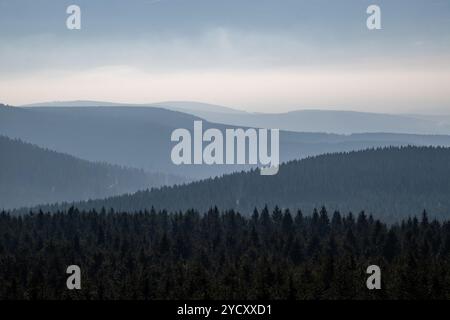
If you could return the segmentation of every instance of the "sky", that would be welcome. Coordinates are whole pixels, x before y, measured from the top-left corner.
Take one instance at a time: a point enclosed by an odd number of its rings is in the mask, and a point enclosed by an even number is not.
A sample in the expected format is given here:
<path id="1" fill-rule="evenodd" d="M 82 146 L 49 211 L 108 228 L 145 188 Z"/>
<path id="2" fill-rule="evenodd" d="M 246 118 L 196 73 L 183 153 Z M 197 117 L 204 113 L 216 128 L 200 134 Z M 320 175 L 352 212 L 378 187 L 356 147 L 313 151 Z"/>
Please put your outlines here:
<path id="1" fill-rule="evenodd" d="M 97 100 L 130 103 L 151 103 L 165 101 L 199 101 L 228 106 L 252 112 L 281 112 L 300 109 L 330 109 L 398 113 L 450 114 L 450 1 L 444 0 L 146 0 L 0 0 L 0 102 L 17 105 L 46 101 Z M 381 9 L 382 30 L 370 30 L 366 27 L 367 7 L 376 3 Z M 81 30 L 67 30 L 67 7 L 73 3 L 81 7 Z"/>

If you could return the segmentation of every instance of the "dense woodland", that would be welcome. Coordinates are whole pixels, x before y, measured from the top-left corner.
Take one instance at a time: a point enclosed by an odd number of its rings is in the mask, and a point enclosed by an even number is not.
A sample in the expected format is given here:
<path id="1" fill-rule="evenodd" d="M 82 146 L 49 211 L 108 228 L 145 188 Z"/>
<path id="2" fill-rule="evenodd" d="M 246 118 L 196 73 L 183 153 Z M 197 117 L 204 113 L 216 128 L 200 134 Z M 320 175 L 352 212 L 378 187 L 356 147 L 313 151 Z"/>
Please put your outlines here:
<path id="1" fill-rule="evenodd" d="M 450 148 L 430 147 L 410 147 L 392 148 L 375 149 L 346 153 L 329 154 L 291 162 L 281 166 L 278 174 L 274 176 L 261 176 L 259 171 L 243 172 L 184 185 L 139 192 L 135 194 L 115 197 L 109 199 L 77 203 L 76 207 L 86 210 L 94 209 L 99 210 L 103 207 L 128 212 L 143 210 L 153 207 L 159 210 L 173 211 L 194 209 L 205 211 L 214 206 L 237 210 L 246 216 L 250 215 L 255 207 L 262 209 L 266 204 L 272 207 L 278 205 L 282 208 L 302 208 L 310 213 L 314 208 L 325 206 L 331 210 L 360 212 L 364 210 L 385 222 L 396 222 L 418 214 L 426 208 L 432 218 L 450 219 Z M 72 204 L 42 207 L 44 211 L 67 210 Z"/>
<path id="2" fill-rule="evenodd" d="M 45 149 L 17 140 L 13 140 L 0 135 L 0 210 L 47 203 L 54 203 L 60 201 L 76 201 L 100 198 L 131 192 L 151 187 L 156 187 L 176 181 L 181 181 L 179 177 L 154 173 L 150 174 L 138 169 L 133 169 L 101 163 L 96 163 L 83 160 L 64 154 Z"/>
<path id="3" fill-rule="evenodd" d="M 141 191 L 134 194 L 78 203 L 66 203 L 0 213 L 0 299 L 308 299 L 450 299 L 450 153 L 450 149 L 437 147 L 393 147 L 355 152 L 323 155 L 283 164 L 277 176 L 261 176 L 258 171 L 237 173 L 184 185 Z M 86 192 L 103 194 L 105 186 L 123 188 L 137 181 L 145 184 L 149 177 L 142 171 L 89 162 L 0 136 L 0 208 L 14 205 L 14 201 L 40 199 L 50 193 L 49 203 L 57 196 L 85 197 Z M 82 291 L 71 291 L 66 288 L 66 267 L 78 264 L 82 270 Z M 367 266 L 380 265 L 382 272 L 382 290 L 369 291 L 366 286 Z M 416 218 L 426 208 L 427 212 Z"/>
<path id="4" fill-rule="evenodd" d="M 81 212 L 72 208 L 66 212 L 61 212 L 51 215 L 40 212 L 17 217 L 6 213 L 0 213 L 0 299 L 420 299 L 450 299 L 450 223 L 430 220 L 425 212 L 420 219 L 414 218 L 389 226 L 363 213 L 357 215 L 326 212 L 325 208 L 304 215 L 301 211 L 291 212 L 278 209 L 256 211 L 248 218 L 234 211 L 220 212 L 214 208 L 203 214 L 196 211 L 170 214 L 153 210 L 133 213 L 109 212 Z M 66 289 L 66 267 L 74 263 L 82 268 L 82 291 L 70 291 Z M 382 269 L 382 290 L 369 291 L 366 287 L 366 267 L 377 263 Z"/>

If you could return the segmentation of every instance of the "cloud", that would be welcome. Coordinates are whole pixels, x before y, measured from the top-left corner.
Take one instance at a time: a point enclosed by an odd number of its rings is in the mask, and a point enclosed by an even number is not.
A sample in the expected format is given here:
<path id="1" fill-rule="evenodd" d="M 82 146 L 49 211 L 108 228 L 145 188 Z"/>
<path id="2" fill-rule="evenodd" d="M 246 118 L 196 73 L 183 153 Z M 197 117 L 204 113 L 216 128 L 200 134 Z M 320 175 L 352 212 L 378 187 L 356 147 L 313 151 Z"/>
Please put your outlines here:
<path id="1" fill-rule="evenodd" d="M 380 112 L 414 112 L 421 110 L 433 111 L 431 106 L 437 107 L 450 104 L 447 85 L 450 81 L 450 70 L 423 70 L 419 68 L 407 70 L 374 68 L 365 70 L 315 69 L 288 69 L 256 70 L 252 72 L 226 71 L 159 73 L 145 71 L 127 66 L 112 66 L 93 69 L 88 71 L 64 73 L 43 73 L 11 80 L 0 80 L 1 95 L 7 103 L 23 104 L 37 101 L 60 100 L 101 100 L 134 103 L 146 103 L 170 100 L 195 100 L 240 107 L 250 111 L 268 112 L 293 110 L 300 108 L 330 108 Z"/>
<path id="2" fill-rule="evenodd" d="M 395 65 L 409 63 L 409 61 L 436 61 L 436 51 L 429 51 L 416 41 L 404 48 L 404 52 L 392 51 L 387 54 L 384 46 L 365 45 L 349 47 L 343 46 L 329 46 L 317 40 L 300 38 L 288 33 L 244 31 L 225 27 L 216 27 L 190 37 L 184 37 L 179 35 L 163 36 L 155 34 L 143 35 L 129 39 L 121 39 L 117 41 L 112 37 L 87 39 L 77 36 L 60 37 L 49 34 L 34 35 L 0 43 L 0 76 L 11 76 L 42 71 L 62 71 L 66 72 L 84 70 L 105 66 L 126 65 L 150 72 L 167 72 L 194 71 L 201 72 L 220 69 L 235 70 L 248 70 L 278 68 L 321 67 L 341 65 L 358 67 L 360 65 L 377 63 L 387 65 Z"/>
<path id="3" fill-rule="evenodd" d="M 377 108 L 408 110 L 430 106 L 450 106 L 444 85 L 448 80 L 450 54 L 449 37 L 441 31 L 448 29 L 449 2 L 440 1 L 428 6 L 429 1 L 382 1 L 384 27 L 382 32 L 369 32 L 365 26 L 365 2 L 358 1 L 338 2 L 285 0 L 282 5 L 274 1 L 218 1 L 194 0 L 135 1 L 127 9 L 122 1 L 81 1 L 84 19 L 82 32 L 65 31 L 59 12 L 65 17 L 65 11 L 55 7 L 54 1 L 42 0 L 40 10 L 18 10 L 23 1 L 10 2 L 0 15 L 0 95 L 10 103 L 25 103 L 40 100 L 94 99 L 142 102 L 165 100 L 199 100 L 225 104 L 246 106 L 253 111 L 274 110 L 281 107 L 286 110 L 300 106 L 314 107 Z M 27 21 L 26 27 L 10 29 L 20 21 Z"/>

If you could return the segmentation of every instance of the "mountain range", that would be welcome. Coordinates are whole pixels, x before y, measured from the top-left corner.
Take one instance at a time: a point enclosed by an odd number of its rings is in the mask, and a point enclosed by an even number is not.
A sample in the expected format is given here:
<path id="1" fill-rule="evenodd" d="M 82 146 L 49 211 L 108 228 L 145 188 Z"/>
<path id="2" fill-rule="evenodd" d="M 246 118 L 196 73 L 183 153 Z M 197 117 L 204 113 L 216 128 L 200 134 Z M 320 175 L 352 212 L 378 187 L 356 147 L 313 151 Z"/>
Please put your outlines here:
<path id="1" fill-rule="evenodd" d="M 128 104 L 97 101 L 67 101 L 63 102 L 48 102 L 32 104 L 23 107 L 90 107 L 94 106 L 113 107 L 133 106 L 138 107 L 154 107 L 187 113 L 211 122 L 237 126 L 264 128 L 275 128 L 287 131 L 343 134 L 366 133 L 378 133 L 382 132 L 414 134 L 450 134 L 450 115 L 402 114 L 371 113 L 340 110 L 316 110 L 300 109 L 295 111 L 279 113 L 251 113 L 228 107 L 204 103 L 184 101 L 178 101 L 141 104 Z"/>
<path id="2" fill-rule="evenodd" d="M 3 135 L 0 149 L 3 159 L 0 168 L 1 181 L 0 208 L 14 208 L 40 204 L 98 199 L 164 186 L 182 185 L 188 181 L 214 178 L 226 175 L 223 179 L 227 180 L 243 171 L 251 171 L 256 167 L 247 165 L 186 165 L 178 166 L 173 164 L 170 157 L 171 150 L 175 143 L 170 140 L 171 133 L 177 128 L 192 130 L 194 121 L 202 120 L 204 129 L 216 128 L 223 132 L 232 125 L 210 122 L 193 114 L 210 113 L 226 122 L 223 117 L 235 117 L 240 120 L 242 125 L 248 125 L 259 116 L 224 107 L 197 103 L 175 102 L 160 103 L 153 106 L 136 106 L 85 101 L 48 104 L 51 106 L 13 107 L 0 105 L 0 135 Z M 437 135 L 386 133 L 333 134 L 320 132 L 298 132 L 293 131 L 280 131 L 280 154 L 282 162 L 290 162 L 321 155 L 385 147 L 418 146 L 450 147 L 450 135 Z M 229 200 L 216 199 L 218 205 L 248 210 L 262 203 L 244 195 L 240 198 Z M 328 199 L 328 203 L 350 209 L 372 208 L 384 214 L 400 214 L 390 206 L 380 209 L 373 203 L 368 208 L 364 203 L 351 200 L 348 207 L 342 202 L 334 203 Z M 320 203 L 312 201 L 301 202 L 272 200 L 268 194 L 264 196 L 271 205 L 302 206 L 310 209 Z M 164 203 L 166 189 L 160 189 L 165 190 L 155 202 L 142 202 L 148 205 L 166 204 L 168 209 L 178 209 L 172 202 Z M 203 210 L 212 203 L 184 199 L 178 203 L 181 209 L 198 204 L 204 204 Z M 310 126 L 321 128 L 320 121 L 311 120 Z M 385 115 L 379 115 L 386 127 L 390 118 Z M 324 114 L 323 123 L 335 121 Z M 274 115 L 262 115 L 272 122 Z M 195 189 L 196 184 L 191 184 L 187 190 Z M 70 181 L 71 187 L 65 185 L 64 181 Z M 365 115 L 354 113 L 358 118 Z M 227 194 L 226 189 L 222 189 L 223 194 Z M 435 119 L 430 115 L 429 121 Z M 96 177 L 94 181 L 88 177 Z M 328 178 L 322 177 L 326 183 Z M 293 166 L 289 164 L 282 168 Z"/>
<path id="3" fill-rule="evenodd" d="M 222 131 L 233 126 L 209 122 L 198 117 L 186 113 L 153 107 L 104 107 L 31 107 L 27 108 L 9 107 L 0 107 L 0 134 L 35 144 L 42 147 L 90 161 L 103 162 L 124 166 L 143 169 L 148 172 L 169 174 L 186 177 L 188 179 L 201 179 L 251 169 L 250 165 L 212 166 L 204 165 L 178 166 L 172 163 L 170 156 L 174 143 L 170 140 L 171 134 L 175 129 L 184 128 L 192 131 L 194 121 L 203 120 L 203 129 L 216 128 Z M 373 147 L 415 145 L 450 146 L 450 136 L 442 135 L 424 135 L 377 133 L 367 133 L 347 135 L 280 131 L 280 160 L 285 162 L 319 154 L 345 151 L 360 150 Z"/>
<path id="4" fill-rule="evenodd" d="M 255 208 L 261 209 L 267 204 L 271 209 L 278 205 L 281 209 L 302 210 L 309 215 L 315 208 L 325 206 L 330 210 L 358 213 L 363 211 L 385 221 L 394 222 L 404 218 L 420 215 L 425 208 L 429 215 L 440 219 L 449 218 L 450 212 L 450 148 L 418 147 L 390 147 L 345 153 L 328 154 L 290 162 L 281 166 L 277 176 L 261 176 L 258 171 L 242 172 L 179 186 L 165 187 L 155 190 L 140 191 L 134 194 L 78 203 L 39 207 L 45 211 L 67 210 L 72 206 L 84 210 L 112 208 L 116 211 L 133 212 L 154 209 L 174 212 L 194 209 L 205 212 L 210 208 L 217 206 L 221 209 L 233 209 L 250 216 Z"/>

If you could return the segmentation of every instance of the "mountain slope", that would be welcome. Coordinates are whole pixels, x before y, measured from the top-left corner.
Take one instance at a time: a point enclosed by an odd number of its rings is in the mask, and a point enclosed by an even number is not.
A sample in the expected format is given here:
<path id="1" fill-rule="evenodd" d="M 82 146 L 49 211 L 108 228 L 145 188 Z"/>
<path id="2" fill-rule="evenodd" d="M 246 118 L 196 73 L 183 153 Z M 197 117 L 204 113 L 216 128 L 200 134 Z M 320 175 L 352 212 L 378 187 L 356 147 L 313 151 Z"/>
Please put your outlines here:
<path id="1" fill-rule="evenodd" d="M 280 167 L 279 175 L 273 176 L 261 176 L 256 171 L 229 175 L 219 178 L 202 181 L 183 186 L 166 187 L 156 190 L 139 192 L 135 194 L 116 197 L 105 200 L 80 203 L 75 206 L 85 209 L 106 207 L 117 210 L 136 211 L 153 207 L 170 211 L 194 208 L 200 210 L 205 210 L 216 205 L 223 209 L 237 209 L 244 213 L 250 214 L 254 207 L 273 206 L 295 209 L 300 208 L 309 213 L 313 208 L 324 205 L 331 210 L 338 209 L 342 212 L 349 210 L 355 212 L 364 210 L 388 221 L 396 221 L 402 218 L 419 214 L 426 208 L 432 216 L 450 218 L 450 148 L 412 147 L 364 150 L 357 152 L 330 154 L 291 162 Z"/>
<path id="2" fill-rule="evenodd" d="M 104 197 L 131 192 L 146 188 L 159 186 L 181 181 L 177 178 L 159 174 L 148 174 L 141 170 L 124 168 L 103 163 L 94 163 L 78 159 L 68 155 L 51 151 L 17 140 L 13 140 L 0 135 L 0 208 L 11 208 L 63 201 L 77 201 Z"/>
<path id="3" fill-rule="evenodd" d="M 423 115 L 398 115 L 345 111 L 307 110 L 303 110 L 284 113 L 272 114 L 248 113 L 242 114 L 222 113 L 221 112 L 203 111 L 188 111 L 192 114 L 203 118 L 211 122 L 240 126 L 245 126 L 267 128 L 278 128 L 284 130 L 298 132 L 323 132 L 339 134 L 368 133 L 388 132 L 393 133 L 420 134 L 450 134 L 450 119 L 447 117 L 436 117 Z"/>
<path id="4" fill-rule="evenodd" d="M 367 133 L 389 132 L 394 133 L 419 134 L 450 134 L 450 116 L 443 115 L 439 116 L 412 114 L 390 114 L 348 111 L 322 110 L 301 110 L 283 113 L 250 113 L 227 107 L 197 102 L 181 101 L 136 105 L 95 101 L 69 101 L 67 102 L 52 102 L 33 104 L 29 106 L 48 107 L 75 107 L 98 106 L 134 106 L 163 108 L 168 110 L 184 112 L 194 116 L 202 118 L 210 122 L 238 126 L 264 128 L 276 128 L 287 131 L 302 132 L 322 132 L 338 134 Z"/>
<path id="5" fill-rule="evenodd" d="M 164 108 L 170 110 L 184 112 L 194 115 L 199 116 L 203 112 L 212 112 L 222 114 L 229 114 L 238 115 L 247 114 L 247 112 L 227 107 L 216 105 L 204 103 L 197 102 L 183 101 L 170 101 L 164 102 L 150 104 L 149 106 L 154 107 Z"/>
<path id="6" fill-rule="evenodd" d="M 24 107 L 153 107 L 167 109 L 167 110 L 185 112 L 190 114 L 194 114 L 197 112 L 213 112 L 222 113 L 245 114 L 246 112 L 231 108 L 212 104 L 198 102 L 184 101 L 172 101 L 144 104 L 135 104 L 111 102 L 82 100 L 78 100 L 76 101 L 58 101 L 35 103 L 21 106 Z"/>
<path id="7" fill-rule="evenodd" d="M 23 107 L 65 107 L 94 107 L 92 106 L 99 107 L 108 107 L 131 106 L 137 106 L 132 104 L 124 104 L 113 102 L 100 101 L 86 100 L 76 100 L 72 101 L 55 101 L 36 103 L 28 104 L 20 106 Z"/>
<path id="8" fill-rule="evenodd" d="M 177 128 L 185 128 L 192 131 L 194 121 L 200 119 L 188 114 L 156 108 L 127 107 L 19 108 L 0 107 L 0 134 L 27 141 L 36 145 L 91 161 L 104 162 L 130 167 L 141 168 L 149 172 L 160 172 L 178 175 L 196 179 L 209 177 L 252 168 L 248 166 L 209 166 L 203 165 L 177 166 L 172 163 L 170 156 L 174 144 L 170 140 L 171 133 Z M 369 134 L 341 135 L 317 133 L 299 133 L 281 131 L 280 136 L 280 157 L 283 162 L 325 153 L 366 149 L 372 147 L 410 145 L 435 145 L 450 146 L 450 136 L 407 135 L 401 134 Z M 231 126 L 211 123 L 204 121 L 204 128 L 216 128 L 223 131 Z"/>

